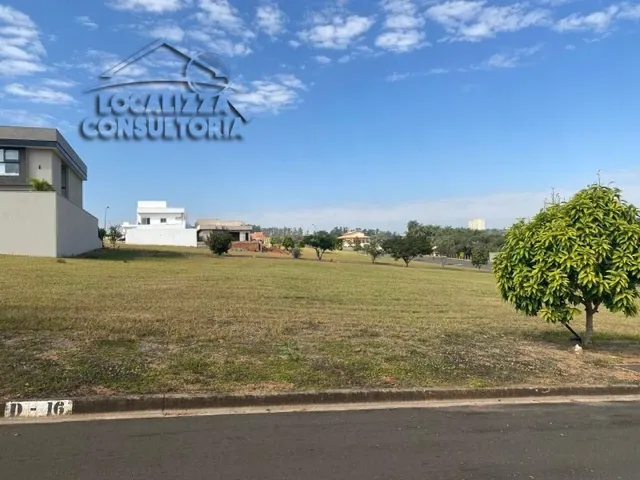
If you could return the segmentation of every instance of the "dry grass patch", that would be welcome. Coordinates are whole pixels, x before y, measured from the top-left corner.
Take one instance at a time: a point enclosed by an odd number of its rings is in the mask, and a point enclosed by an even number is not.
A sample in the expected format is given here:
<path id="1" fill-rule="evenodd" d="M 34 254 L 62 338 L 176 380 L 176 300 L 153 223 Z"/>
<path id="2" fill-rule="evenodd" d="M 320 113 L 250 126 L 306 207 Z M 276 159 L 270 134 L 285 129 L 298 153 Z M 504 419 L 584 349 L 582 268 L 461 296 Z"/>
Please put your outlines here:
<path id="1" fill-rule="evenodd" d="M 276 259 L 271 255 L 233 253 L 233 257 L 213 258 L 203 249 L 142 249 L 123 247 L 116 251 L 101 251 L 85 259 L 68 259 L 62 264 L 53 259 L 0 257 L 0 397 L 165 392 L 234 392 L 369 387 L 489 386 L 523 384 L 578 384 L 634 382 L 637 376 L 613 368 L 614 363 L 639 360 L 640 323 L 606 313 L 597 315 L 595 349 L 577 357 L 570 349 L 568 331 L 536 319 L 522 318 L 500 300 L 491 274 L 469 270 L 443 269 L 436 265 L 413 263 L 408 270 L 387 259 L 373 266 L 365 256 L 346 252 L 328 253 L 324 261 Z M 313 259 L 314 251 L 305 251 L 305 259 Z"/>

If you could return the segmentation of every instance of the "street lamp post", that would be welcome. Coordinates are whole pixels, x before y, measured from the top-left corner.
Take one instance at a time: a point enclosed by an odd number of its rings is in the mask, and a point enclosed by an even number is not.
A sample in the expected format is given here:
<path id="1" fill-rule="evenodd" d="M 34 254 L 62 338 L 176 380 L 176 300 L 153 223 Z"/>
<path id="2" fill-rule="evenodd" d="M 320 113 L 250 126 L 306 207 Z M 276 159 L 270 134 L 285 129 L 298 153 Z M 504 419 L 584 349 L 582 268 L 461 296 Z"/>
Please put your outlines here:
<path id="1" fill-rule="evenodd" d="M 107 221 L 107 211 L 108 211 L 110 207 L 108 205 L 105 209 L 104 218 L 104 228 L 106 231 Z"/>

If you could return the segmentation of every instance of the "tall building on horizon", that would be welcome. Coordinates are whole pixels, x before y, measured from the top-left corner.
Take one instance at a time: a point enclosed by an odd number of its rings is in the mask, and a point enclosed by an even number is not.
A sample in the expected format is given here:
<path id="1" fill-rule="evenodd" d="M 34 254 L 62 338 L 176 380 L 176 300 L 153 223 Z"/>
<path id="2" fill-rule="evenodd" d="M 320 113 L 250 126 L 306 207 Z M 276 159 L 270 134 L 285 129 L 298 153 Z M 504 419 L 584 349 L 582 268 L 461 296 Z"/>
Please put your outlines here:
<path id="1" fill-rule="evenodd" d="M 477 219 L 473 219 L 468 222 L 468 228 L 472 230 L 485 230 L 486 228 L 485 224 L 485 220 L 481 218 L 475 218 Z"/>

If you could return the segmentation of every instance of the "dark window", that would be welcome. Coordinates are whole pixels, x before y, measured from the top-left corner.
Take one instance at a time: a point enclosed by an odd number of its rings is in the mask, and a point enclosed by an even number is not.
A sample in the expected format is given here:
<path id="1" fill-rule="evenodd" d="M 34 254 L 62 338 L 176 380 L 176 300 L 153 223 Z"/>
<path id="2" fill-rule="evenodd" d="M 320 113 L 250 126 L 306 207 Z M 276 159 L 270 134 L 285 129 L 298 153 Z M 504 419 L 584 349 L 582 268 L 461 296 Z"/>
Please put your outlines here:
<path id="1" fill-rule="evenodd" d="M 68 198 L 68 173 L 67 166 L 63 164 L 61 166 L 61 192 L 64 197 Z"/>
<path id="2" fill-rule="evenodd" d="M 18 176 L 20 171 L 19 150 L 4 150 L 0 149 L 0 176 Z"/>
<path id="3" fill-rule="evenodd" d="M 167 219 L 165 218 L 161 218 L 160 221 L 160 223 L 166 223 L 167 221 Z"/>
<path id="4" fill-rule="evenodd" d="M 141 220 L 141 224 L 144 225 L 150 225 L 150 218 L 146 217 L 142 217 Z"/>

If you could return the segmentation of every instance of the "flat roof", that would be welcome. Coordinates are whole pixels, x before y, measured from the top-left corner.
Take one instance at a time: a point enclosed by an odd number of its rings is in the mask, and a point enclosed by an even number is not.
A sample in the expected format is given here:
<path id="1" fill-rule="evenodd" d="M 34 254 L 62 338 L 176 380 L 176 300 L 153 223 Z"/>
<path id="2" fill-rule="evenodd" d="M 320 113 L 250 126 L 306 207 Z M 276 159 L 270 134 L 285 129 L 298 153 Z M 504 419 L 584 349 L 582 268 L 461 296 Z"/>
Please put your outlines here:
<path id="1" fill-rule="evenodd" d="M 65 162 L 83 180 L 87 180 L 87 166 L 58 130 L 54 128 L 7 126 L 0 126 L 0 144 L 7 147 L 38 148 L 53 149 Z"/>
<path id="2" fill-rule="evenodd" d="M 250 230 L 253 228 L 252 225 L 247 224 L 241 221 L 227 221 L 215 219 L 198 219 L 195 223 L 197 229 L 218 229 L 241 230 Z"/>

